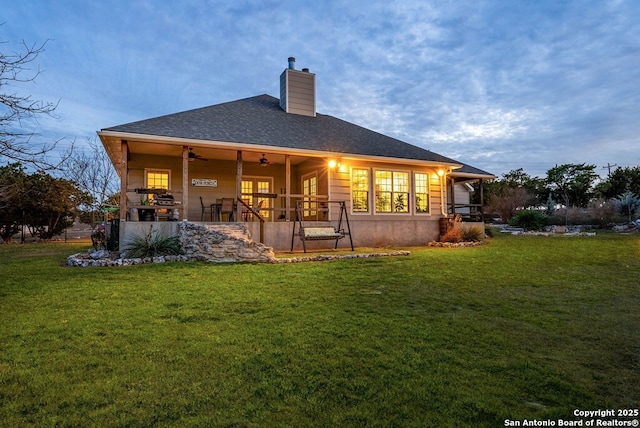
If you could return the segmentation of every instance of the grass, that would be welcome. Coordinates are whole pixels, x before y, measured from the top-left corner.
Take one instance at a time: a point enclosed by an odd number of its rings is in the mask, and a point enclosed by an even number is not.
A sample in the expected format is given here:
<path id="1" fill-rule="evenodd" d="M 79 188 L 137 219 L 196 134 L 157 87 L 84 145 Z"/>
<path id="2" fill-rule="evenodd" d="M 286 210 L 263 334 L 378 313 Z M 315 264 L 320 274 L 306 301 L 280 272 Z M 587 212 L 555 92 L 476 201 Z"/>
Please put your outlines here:
<path id="1" fill-rule="evenodd" d="M 413 248 L 411 256 L 278 265 L 179 263 L 113 268 L 63 268 L 66 256 L 83 248 L 75 244 L 0 245 L 0 426 L 358 426 L 504 426 L 504 419 L 571 419 L 574 409 L 638 408 L 640 404 L 640 241 L 637 236 L 610 235 L 591 237 L 496 237 L 487 245 L 470 248 Z"/>

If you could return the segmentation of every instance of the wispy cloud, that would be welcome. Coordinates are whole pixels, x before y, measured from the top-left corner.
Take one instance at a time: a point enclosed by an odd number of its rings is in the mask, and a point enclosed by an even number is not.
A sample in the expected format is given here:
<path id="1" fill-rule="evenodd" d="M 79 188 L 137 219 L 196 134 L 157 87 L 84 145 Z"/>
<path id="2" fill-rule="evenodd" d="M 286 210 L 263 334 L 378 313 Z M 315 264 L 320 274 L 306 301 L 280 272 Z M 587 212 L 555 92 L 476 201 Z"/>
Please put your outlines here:
<path id="1" fill-rule="evenodd" d="M 325 2 L 263 1 L 258 0 L 161 2 L 142 0 L 106 2 L 67 1 L 62 4 L 36 0 L 28 2 L 15 2 L 3 10 L 5 25 L 0 28 L 0 38 L 10 42 L 51 40 L 38 61 L 45 72 L 26 90 L 37 99 L 60 100 L 57 124 L 47 120 L 38 131 L 42 139 L 67 132 L 71 138 L 93 136 L 98 128 L 265 93 L 278 96 L 278 77 L 290 55 L 297 56 L 299 67 L 308 67 L 317 74 L 319 110 L 499 174 L 520 167 L 538 176 L 557 163 L 572 162 L 638 164 L 640 141 L 640 85 L 640 27 L 635 22 L 640 13 L 640 3 L 633 1 L 585 2 L 422 1 L 382 2 L 334 0 Z"/>

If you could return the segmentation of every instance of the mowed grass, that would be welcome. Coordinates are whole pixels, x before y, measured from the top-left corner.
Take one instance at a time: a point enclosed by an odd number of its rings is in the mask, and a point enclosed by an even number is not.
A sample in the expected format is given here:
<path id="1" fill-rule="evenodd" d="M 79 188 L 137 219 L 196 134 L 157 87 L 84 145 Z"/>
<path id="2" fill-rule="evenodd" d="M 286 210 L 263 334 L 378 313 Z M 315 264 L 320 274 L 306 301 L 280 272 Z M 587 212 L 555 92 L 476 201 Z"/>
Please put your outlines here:
<path id="1" fill-rule="evenodd" d="M 470 248 L 411 248 L 411 256 L 273 265 L 177 263 L 116 268 L 64 268 L 66 256 L 87 248 L 69 244 L 2 245 L 0 251 L 0 426 L 411 426 L 504 426 L 504 420 L 572 418 L 574 409 L 626 409 L 640 406 L 640 242 L 638 235 L 620 236 L 609 234 L 595 237 L 495 237 L 485 246 Z"/>

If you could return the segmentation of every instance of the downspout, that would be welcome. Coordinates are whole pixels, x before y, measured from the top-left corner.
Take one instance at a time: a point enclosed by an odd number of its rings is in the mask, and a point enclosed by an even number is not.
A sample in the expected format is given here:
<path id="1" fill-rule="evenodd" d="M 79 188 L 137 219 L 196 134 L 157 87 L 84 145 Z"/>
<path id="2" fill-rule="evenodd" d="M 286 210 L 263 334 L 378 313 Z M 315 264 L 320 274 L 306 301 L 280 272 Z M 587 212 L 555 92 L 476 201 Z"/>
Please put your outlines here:
<path id="1" fill-rule="evenodd" d="M 449 216 L 448 215 L 446 209 L 447 202 L 446 193 L 446 170 L 439 170 L 438 173 L 440 180 L 441 205 L 441 214 L 445 217 Z"/>

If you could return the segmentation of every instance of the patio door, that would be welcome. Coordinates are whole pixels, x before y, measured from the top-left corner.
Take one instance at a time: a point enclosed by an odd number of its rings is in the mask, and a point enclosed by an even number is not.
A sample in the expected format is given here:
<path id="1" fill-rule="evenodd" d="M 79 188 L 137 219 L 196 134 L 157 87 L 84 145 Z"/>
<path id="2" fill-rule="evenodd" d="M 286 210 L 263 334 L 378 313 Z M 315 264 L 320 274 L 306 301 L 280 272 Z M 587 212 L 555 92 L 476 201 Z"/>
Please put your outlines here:
<path id="1" fill-rule="evenodd" d="M 314 173 L 302 176 L 302 190 L 303 198 L 302 215 L 305 220 L 318 220 L 318 201 L 317 203 L 318 188 L 317 175 Z"/>
<path id="2" fill-rule="evenodd" d="M 273 182 L 273 178 L 269 177 L 254 177 L 246 176 L 242 178 L 241 189 L 241 194 L 242 200 L 250 206 L 254 208 L 260 206 L 260 215 L 267 220 L 271 218 L 272 204 L 272 199 L 268 197 L 261 197 L 259 193 L 272 193 Z"/>

